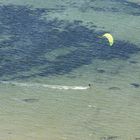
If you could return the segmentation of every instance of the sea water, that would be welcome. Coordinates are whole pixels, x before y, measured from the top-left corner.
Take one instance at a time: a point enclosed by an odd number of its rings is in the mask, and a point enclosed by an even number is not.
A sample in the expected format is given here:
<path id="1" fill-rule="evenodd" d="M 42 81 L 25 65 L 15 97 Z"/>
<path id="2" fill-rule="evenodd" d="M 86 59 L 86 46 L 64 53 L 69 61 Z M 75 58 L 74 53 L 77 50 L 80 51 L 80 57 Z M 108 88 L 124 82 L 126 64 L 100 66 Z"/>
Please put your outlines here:
<path id="1" fill-rule="evenodd" d="M 136 140 L 140 139 L 140 106 L 140 71 L 140 42 L 139 38 L 140 34 L 140 0 L 82 0 L 78 1 L 74 0 L 34 0 L 25 1 L 17 0 L 1 0 L 0 5 L 0 101 L 0 139 L 5 140 L 82 140 Z M 103 38 L 98 38 L 107 32 L 111 33 L 114 38 L 114 45 L 110 47 L 107 40 Z"/>

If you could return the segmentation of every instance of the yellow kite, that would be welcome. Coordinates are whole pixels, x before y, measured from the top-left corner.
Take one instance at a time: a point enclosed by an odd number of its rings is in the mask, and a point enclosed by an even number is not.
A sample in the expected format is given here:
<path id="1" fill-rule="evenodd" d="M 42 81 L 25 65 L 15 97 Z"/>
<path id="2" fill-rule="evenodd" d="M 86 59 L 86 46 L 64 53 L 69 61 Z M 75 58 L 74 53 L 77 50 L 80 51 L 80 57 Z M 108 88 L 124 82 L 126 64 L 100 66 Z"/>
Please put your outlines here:
<path id="1" fill-rule="evenodd" d="M 112 46 L 114 42 L 113 36 L 109 33 L 105 33 L 105 34 L 101 36 L 104 37 L 108 39 L 110 46 Z"/>

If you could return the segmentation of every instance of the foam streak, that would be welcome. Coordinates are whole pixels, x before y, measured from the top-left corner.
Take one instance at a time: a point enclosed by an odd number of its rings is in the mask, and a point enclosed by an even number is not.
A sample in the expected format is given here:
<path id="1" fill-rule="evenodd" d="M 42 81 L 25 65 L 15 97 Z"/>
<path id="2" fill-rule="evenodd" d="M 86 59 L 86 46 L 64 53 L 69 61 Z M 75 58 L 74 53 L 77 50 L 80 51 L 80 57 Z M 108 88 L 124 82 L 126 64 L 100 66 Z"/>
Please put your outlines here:
<path id="1" fill-rule="evenodd" d="M 54 89 L 67 90 L 85 90 L 89 88 L 88 86 L 71 86 L 57 85 L 50 85 L 46 84 L 32 83 L 23 83 L 19 82 L 5 81 L 1 81 L 1 83 L 6 84 L 11 84 L 16 86 L 27 87 L 42 87 Z"/>

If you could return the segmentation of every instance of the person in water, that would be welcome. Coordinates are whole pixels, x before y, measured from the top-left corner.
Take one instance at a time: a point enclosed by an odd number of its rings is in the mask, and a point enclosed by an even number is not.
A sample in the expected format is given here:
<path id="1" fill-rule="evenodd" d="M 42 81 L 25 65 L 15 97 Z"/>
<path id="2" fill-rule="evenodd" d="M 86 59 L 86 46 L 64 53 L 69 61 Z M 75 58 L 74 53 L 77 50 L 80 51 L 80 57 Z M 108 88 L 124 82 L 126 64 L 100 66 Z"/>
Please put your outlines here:
<path id="1" fill-rule="evenodd" d="M 91 84 L 88 84 L 89 88 L 91 88 Z"/>

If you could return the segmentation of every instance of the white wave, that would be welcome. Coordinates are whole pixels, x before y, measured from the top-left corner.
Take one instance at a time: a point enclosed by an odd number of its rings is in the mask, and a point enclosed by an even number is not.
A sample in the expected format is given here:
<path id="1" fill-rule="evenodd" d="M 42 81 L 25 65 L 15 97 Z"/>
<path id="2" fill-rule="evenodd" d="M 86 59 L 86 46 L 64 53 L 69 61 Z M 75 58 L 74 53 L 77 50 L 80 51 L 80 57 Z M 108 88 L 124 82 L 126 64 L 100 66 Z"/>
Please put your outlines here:
<path id="1" fill-rule="evenodd" d="M 88 86 L 71 86 L 57 85 L 49 85 L 45 84 L 33 83 L 23 83 L 19 82 L 5 81 L 0 81 L 0 83 L 6 84 L 10 84 L 18 86 L 27 87 L 42 87 L 54 89 L 67 90 L 71 90 L 69 89 L 74 90 L 85 90 L 89 88 Z"/>

